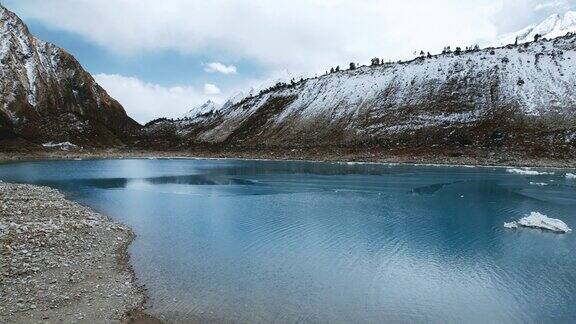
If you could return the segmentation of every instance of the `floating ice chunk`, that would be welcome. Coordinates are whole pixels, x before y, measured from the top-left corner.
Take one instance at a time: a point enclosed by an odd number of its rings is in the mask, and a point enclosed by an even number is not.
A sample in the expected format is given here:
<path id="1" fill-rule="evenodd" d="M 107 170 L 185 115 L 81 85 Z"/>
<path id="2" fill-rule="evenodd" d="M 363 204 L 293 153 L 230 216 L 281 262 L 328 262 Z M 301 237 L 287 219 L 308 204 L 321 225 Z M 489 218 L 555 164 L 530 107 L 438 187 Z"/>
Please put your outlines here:
<path id="1" fill-rule="evenodd" d="M 567 233 L 572 231 L 562 220 L 550 218 L 538 212 L 532 212 L 530 215 L 519 220 L 518 223 L 520 226 L 546 229 L 551 231 Z"/>
<path id="2" fill-rule="evenodd" d="M 513 229 L 517 229 L 518 227 L 518 223 L 514 221 L 512 222 L 508 222 L 510 223 L 505 222 L 504 225 L 505 228 Z"/>
<path id="3" fill-rule="evenodd" d="M 576 180 L 576 174 L 571 173 L 567 173 L 566 175 L 566 179 L 572 180 Z"/>
<path id="4" fill-rule="evenodd" d="M 548 186 L 548 184 L 547 183 L 537 182 L 530 182 L 530 185 L 539 186 Z"/>
<path id="5" fill-rule="evenodd" d="M 525 168 L 523 169 L 507 169 L 507 172 L 510 173 L 518 174 L 523 175 L 552 175 L 555 173 L 546 172 L 542 172 L 534 170 L 528 169 L 529 168 Z"/>
<path id="6" fill-rule="evenodd" d="M 561 233 L 568 233 L 572 231 L 562 220 L 550 218 L 538 212 L 532 212 L 530 215 L 522 218 L 520 220 L 508 223 L 504 223 L 505 228 L 515 229 L 520 227 L 537 228 L 551 231 Z"/>

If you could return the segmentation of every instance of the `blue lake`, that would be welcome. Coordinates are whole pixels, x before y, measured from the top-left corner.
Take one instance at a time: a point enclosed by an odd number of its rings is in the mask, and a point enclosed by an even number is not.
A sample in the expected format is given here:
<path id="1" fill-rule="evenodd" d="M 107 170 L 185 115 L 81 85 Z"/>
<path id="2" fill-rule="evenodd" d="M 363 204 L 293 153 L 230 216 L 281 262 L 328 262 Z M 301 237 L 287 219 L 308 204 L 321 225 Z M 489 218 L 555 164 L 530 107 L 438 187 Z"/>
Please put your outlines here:
<path id="1" fill-rule="evenodd" d="M 510 173 L 502 168 L 437 167 L 258 161 L 163 159 L 155 160 L 116 160 L 26 162 L 0 165 L 0 180 L 45 185 L 65 191 L 69 197 L 133 228 L 137 236 L 130 248 L 131 259 L 139 279 L 148 289 L 151 314 L 173 321 L 203 321 L 255 323 L 286 322 L 376 323 L 381 322 L 576 322 L 576 233 L 562 235 L 531 229 L 511 230 L 503 228 L 503 223 L 537 211 L 576 227 L 576 181 L 566 179 L 564 171 L 552 170 L 556 174 L 529 176 Z"/>

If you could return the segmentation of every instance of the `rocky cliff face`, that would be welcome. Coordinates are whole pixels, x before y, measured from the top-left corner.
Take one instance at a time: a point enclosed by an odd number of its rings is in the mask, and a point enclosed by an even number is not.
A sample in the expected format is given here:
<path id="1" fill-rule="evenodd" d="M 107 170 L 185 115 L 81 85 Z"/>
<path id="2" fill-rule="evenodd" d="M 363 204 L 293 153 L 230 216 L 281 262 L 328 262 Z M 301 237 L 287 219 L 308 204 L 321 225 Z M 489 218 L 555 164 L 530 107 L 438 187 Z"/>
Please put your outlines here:
<path id="1" fill-rule="evenodd" d="M 67 141 L 84 146 L 103 146 L 122 145 L 125 138 L 139 129 L 139 125 L 127 116 L 122 106 L 107 94 L 69 53 L 62 49 L 33 37 L 24 23 L 14 14 L 0 5 L 0 140 L 12 138 L 28 143 L 62 142 Z"/>
<path id="2" fill-rule="evenodd" d="M 576 140 L 576 35 L 561 38 L 493 49 L 456 52 L 421 58 L 409 62 L 369 66 L 343 71 L 277 88 L 245 100 L 225 109 L 199 116 L 192 120 L 164 121 L 150 125 L 145 130 L 149 143 L 185 147 L 225 147 L 247 149 L 275 148 L 294 149 L 321 147 L 345 147 L 419 150 L 436 149 L 456 152 L 466 150 L 505 152 L 511 150 L 532 155 L 559 156 L 574 156 Z"/>

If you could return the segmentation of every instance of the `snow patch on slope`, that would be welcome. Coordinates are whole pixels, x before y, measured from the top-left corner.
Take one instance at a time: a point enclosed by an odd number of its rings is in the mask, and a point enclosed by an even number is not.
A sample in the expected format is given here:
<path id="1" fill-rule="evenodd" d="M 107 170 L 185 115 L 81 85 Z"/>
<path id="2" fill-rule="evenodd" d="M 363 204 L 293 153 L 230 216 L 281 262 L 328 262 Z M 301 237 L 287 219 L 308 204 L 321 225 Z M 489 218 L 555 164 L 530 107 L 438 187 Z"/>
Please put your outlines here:
<path id="1" fill-rule="evenodd" d="M 17 74 L 18 81 L 23 86 L 26 93 L 26 97 L 29 104 L 34 107 L 37 105 L 38 78 L 49 78 L 54 75 L 55 67 L 59 63 L 58 54 L 58 49 L 53 45 L 37 39 L 30 34 L 22 21 L 15 15 L 0 5 L 0 59 L 5 63 L 0 63 L 0 77 L 13 73 Z"/>
<path id="2" fill-rule="evenodd" d="M 42 144 L 43 147 L 48 148 L 53 148 L 60 149 L 64 151 L 72 150 L 80 148 L 78 146 L 72 143 L 68 142 L 55 143 L 53 142 L 50 142 Z"/>

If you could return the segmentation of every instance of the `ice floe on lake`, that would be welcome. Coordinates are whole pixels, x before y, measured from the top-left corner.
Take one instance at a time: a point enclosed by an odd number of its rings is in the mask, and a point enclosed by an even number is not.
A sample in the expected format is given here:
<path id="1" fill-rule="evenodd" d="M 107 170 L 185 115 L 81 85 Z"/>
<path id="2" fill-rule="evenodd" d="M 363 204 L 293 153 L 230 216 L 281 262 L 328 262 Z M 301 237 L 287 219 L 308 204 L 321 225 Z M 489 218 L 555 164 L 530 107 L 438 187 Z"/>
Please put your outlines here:
<path id="1" fill-rule="evenodd" d="M 519 169 L 516 168 L 512 169 L 507 169 L 507 172 L 521 175 L 552 175 L 555 173 L 546 172 L 542 172 L 534 170 L 528 169 L 529 168 Z"/>
<path id="2" fill-rule="evenodd" d="M 522 227 L 537 228 L 547 230 L 559 233 L 568 233 L 572 231 L 567 224 L 562 221 L 558 219 L 554 219 L 547 216 L 538 212 L 533 212 L 528 216 L 524 217 L 517 221 L 510 222 L 504 223 L 504 228 L 515 229 Z"/>
<path id="3" fill-rule="evenodd" d="M 530 182 L 530 185 L 539 186 L 548 186 L 548 184 L 547 183 L 539 182 Z"/>
<path id="4" fill-rule="evenodd" d="M 505 222 L 504 225 L 505 228 L 513 229 L 517 229 L 518 227 L 518 223 L 515 221 L 511 222 Z"/>

